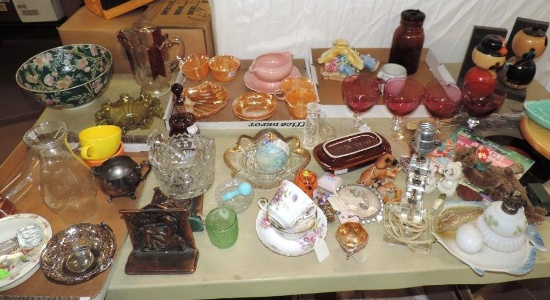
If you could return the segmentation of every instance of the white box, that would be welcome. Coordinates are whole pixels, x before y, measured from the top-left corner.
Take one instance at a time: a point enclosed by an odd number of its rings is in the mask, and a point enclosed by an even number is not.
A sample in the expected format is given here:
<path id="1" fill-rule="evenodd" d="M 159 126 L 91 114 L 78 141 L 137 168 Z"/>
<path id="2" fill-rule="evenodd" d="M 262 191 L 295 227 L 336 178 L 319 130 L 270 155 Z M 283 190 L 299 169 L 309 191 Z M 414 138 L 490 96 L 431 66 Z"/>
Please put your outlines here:
<path id="1" fill-rule="evenodd" d="M 21 21 L 25 23 L 36 22 L 44 22 L 57 21 L 65 16 L 60 0 L 13 0 L 14 5 Z"/>

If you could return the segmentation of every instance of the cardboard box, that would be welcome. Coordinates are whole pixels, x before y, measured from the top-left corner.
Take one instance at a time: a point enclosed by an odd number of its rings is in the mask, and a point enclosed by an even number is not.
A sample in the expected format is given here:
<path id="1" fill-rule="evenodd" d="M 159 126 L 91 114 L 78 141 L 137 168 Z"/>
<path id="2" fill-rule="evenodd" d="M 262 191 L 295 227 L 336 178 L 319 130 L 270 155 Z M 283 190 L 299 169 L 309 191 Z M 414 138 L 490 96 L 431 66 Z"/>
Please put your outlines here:
<path id="1" fill-rule="evenodd" d="M 19 15 L 18 14 L 13 4 L 12 0 L 0 0 L 0 22 L 16 22 L 20 21 Z"/>
<path id="2" fill-rule="evenodd" d="M 46 22 L 57 21 L 65 16 L 60 0 L 14 0 L 14 5 L 21 21 L 25 23 L 30 22 Z"/>
<path id="3" fill-rule="evenodd" d="M 132 72 L 127 55 L 122 45 L 117 38 L 117 32 L 124 28 L 131 28 L 135 25 L 143 21 L 142 17 L 145 11 L 146 7 L 142 7 L 112 19 L 107 20 L 94 14 L 85 7 L 81 7 L 78 11 L 74 13 L 71 17 L 58 28 L 58 33 L 63 44 L 86 43 L 92 43 L 101 45 L 110 50 L 113 56 L 114 68 L 114 73 L 130 73 Z M 186 53 L 209 53 L 205 39 L 205 29 L 201 28 L 188 27 L 184 28 L 172 27 L 163 27 L 162 31 L 171 37 L 178 36 L 183 39 L 186 49 Z"/>
<path id="4" fill-rule="evenodd" d="M 168 33 L 172 32 L 181 38 L 185 44 L 187 54 L 196 53 L 203 53 L 207 54 L 211 57 L 215 55 L 215 52 L 210 5 L 208 1 L 189 1 L 167 0 L 157 0 L 149 6 L 137 23 L 140 24 L 154 24 L 161 27 L 164 32 Z M 194 43 L 200 43 L 201 47 L 195 47 Z"/>

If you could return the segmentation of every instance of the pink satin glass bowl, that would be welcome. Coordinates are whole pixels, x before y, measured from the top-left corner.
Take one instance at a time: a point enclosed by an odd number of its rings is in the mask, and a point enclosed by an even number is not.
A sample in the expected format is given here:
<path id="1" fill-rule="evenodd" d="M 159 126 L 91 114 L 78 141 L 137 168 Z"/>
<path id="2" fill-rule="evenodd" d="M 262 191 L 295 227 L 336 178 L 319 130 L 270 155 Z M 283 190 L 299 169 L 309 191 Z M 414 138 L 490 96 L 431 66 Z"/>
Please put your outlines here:
<path id="1" fill-rule="evenodd" d="M 293 54 L 289 52 L 277 52 L 275 53 L 270 53 L 264 54 L 259 56 L 254 60 L 249 68 L 249 72 L 255 76 L 258 79 L 263 82 L 273 83 L 276 82 L 278 83 L 290 75 L 293 67 Z"/>

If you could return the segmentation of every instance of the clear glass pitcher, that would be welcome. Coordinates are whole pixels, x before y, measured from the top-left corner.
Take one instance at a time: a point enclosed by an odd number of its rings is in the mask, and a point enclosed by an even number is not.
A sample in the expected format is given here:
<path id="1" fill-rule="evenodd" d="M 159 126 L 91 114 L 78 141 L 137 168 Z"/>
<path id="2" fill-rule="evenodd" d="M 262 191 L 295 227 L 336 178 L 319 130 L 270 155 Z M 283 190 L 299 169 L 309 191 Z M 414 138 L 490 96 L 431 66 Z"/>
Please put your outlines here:
<path id="1" fill-rule="evenodd" d="M 40 171 L 39 180 L 40 191 L 47 206 L 57 213 L 69 224 L 84 222 L 92 218 L 96 208 L 96 200 L 97 186 L 92 170 L 70 150 L 66 140 L 68 129 L 66 123 L 58 121 L 49 121 L 38 124 L 24 134 L 23 140 L 31 149 L 30 154 L 35 153 L 39 160 Z"/>
<path id="2" fill-rule="evenodd" d="M 160 27 L 149 25 L 144 25 L 143 27 L 127 28 L 120 30 L 117 35 L 118 39 L 123 46 L 127 54 L 134 77 L 137 82 L 141 87 L 141 91 L 148 93 L 155 97 L 159 97 L 164 95 L 170 91 L 170 82 L 171 72 L 177 67 L 185 52 L 185 47 L 183 41 L 178 37 L 169 37 L 168 34 L 162 34 Z M 171 58 L 170 54 L 176 52 L 175 58 Z"/>

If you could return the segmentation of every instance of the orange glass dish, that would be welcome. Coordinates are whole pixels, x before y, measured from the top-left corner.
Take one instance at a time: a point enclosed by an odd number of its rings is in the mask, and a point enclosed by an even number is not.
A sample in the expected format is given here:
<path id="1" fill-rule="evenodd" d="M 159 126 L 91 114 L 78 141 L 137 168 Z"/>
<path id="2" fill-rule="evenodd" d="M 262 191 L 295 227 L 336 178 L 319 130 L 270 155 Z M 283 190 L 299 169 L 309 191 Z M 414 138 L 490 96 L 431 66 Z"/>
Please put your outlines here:
<path id="1" fill-rule="evenodd" d="M 208 62 L 209 67 L 212 72 L 213 77 L 220 82 L 229 82 L 235 79 L 237 73 L 240 66 L 240 59 L 234 56 L 226 55 L 216 56 L 211 58 Z"/>
<path id="2" fill-rule="evenodd" d="M 267 119 L 275 114 L 277 107 L 277 99 L 270 95 L 271 94 L 256 92 L 249 92 L 241 95 L 234 100 L 232 104 L 233 113 L 239 118 L 248 121 L 263 120 Z"/>
<path id="3" fill-rule="evenodd" d="M 204 54 L 192 54 L 182 59 L 181 69 L 184 75 L 190 80 L 196 81 L 200 81 L 204 79 L 208 74 L 210 69 L 208 65 L 209 57 Z"/>
<path id="4" fill-rule="evenodd" d="M 205 81 L 199 85 L 185 89 L 184 94 L 186 97 L 184 104 L 185 110 L 192 113 L 196 119 L 202 119 L 207 118 L 217 113 L 226 106 L 229 98 L 229 94 L 226 88 L 225 88 L 219 84 L 208 81 Z"/>
<path id="5" fill-rule="evenodd" d="M 281 81 L 280 86 L 280 90 L 275 93 L 275 96 L 280 100 L 284 100 L 284 98 L 288 92 L 294 89 L 305 88 L 305 89 L 314 90 L 314 84 L 309 78 L 302 76 L 289 76 Z"/>
<path id="6" fill-rule="evenodd" d="M 312 90 L 301 88 L 299 89 L 294 89 L 290 91 L 286 94 L 285 99 L 288 105 L 288 109 L 290 116 L 294 119 L 305 119 L 307 114 L 307 105 L 308 103 L 317 101 L 317 97 L 316 93 Z"/>
<path id="7" fill-rule="evenodd" d="M 309 78 L 302 76 L 289 76 L 281 81 L 281 89 L 284 93 L 288 93 L 289 91 L 294 89 L 303 88 L 311 90 L 314 90 L 314 84 Z"/>

